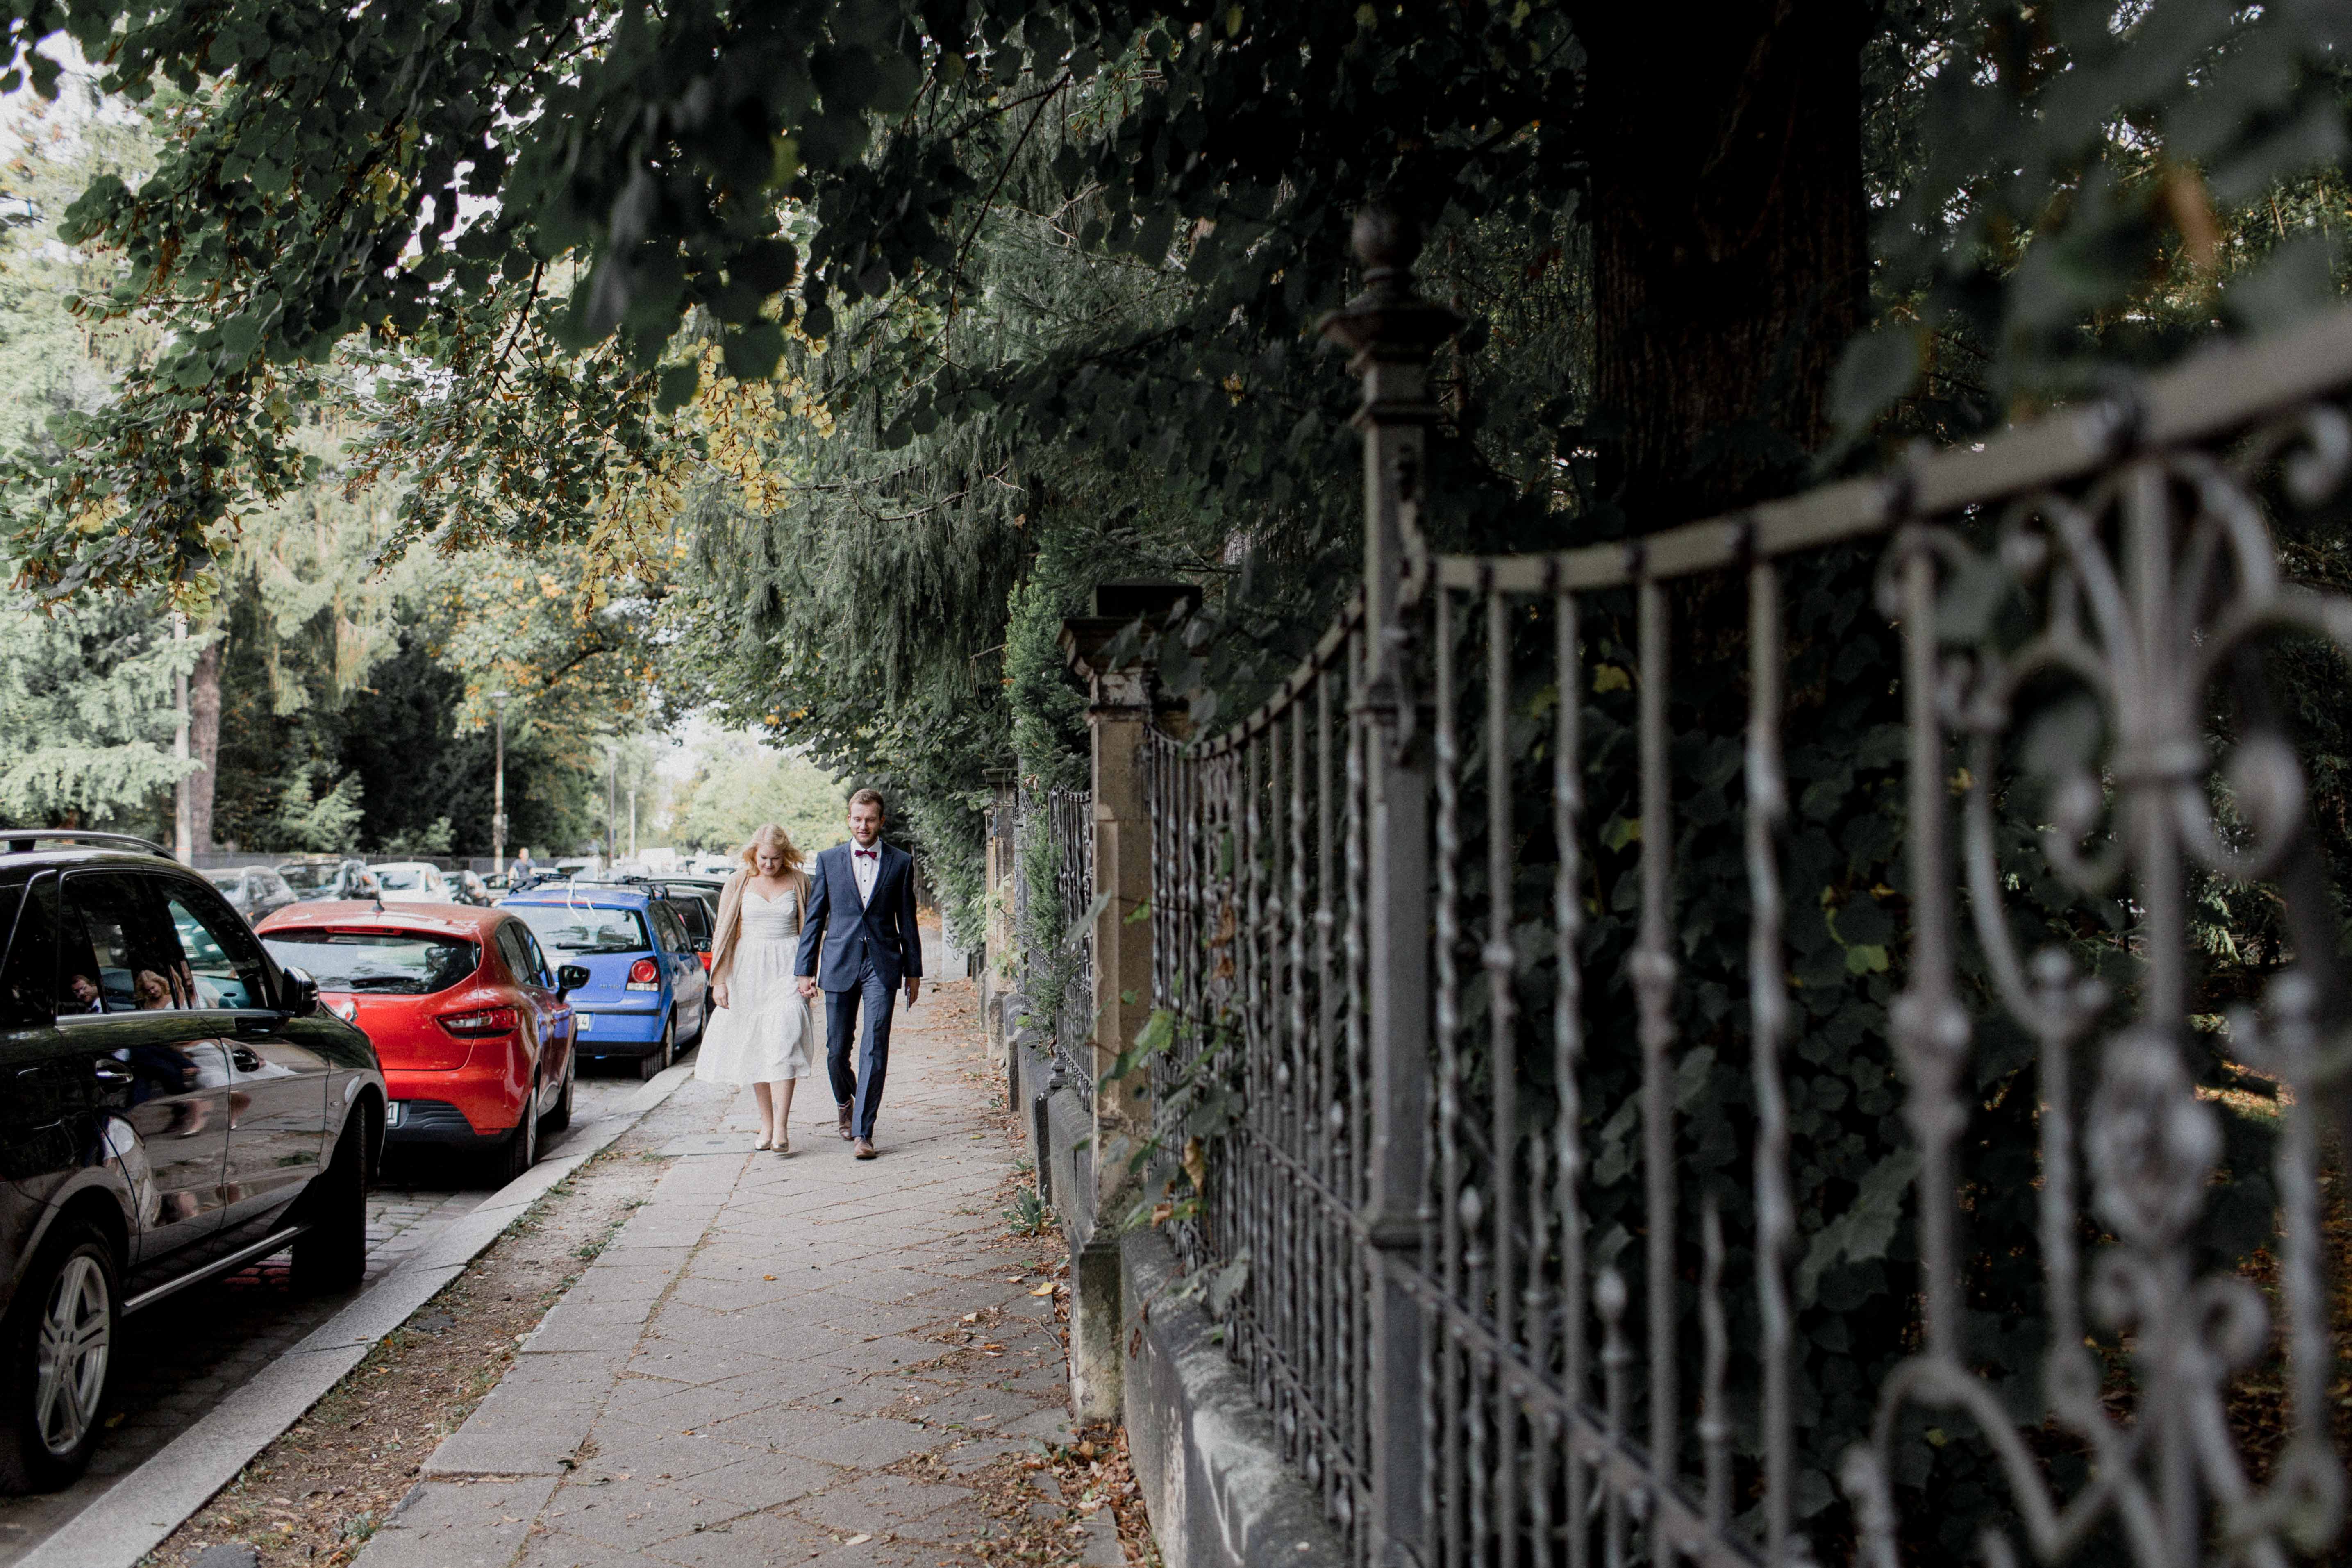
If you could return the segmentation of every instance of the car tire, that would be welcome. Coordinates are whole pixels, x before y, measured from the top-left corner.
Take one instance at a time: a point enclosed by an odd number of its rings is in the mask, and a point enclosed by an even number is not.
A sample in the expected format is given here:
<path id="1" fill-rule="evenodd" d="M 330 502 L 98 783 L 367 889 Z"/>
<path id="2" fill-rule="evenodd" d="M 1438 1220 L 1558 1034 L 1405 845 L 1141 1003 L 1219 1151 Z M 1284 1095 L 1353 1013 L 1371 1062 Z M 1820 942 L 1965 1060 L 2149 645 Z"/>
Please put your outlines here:
<path id="1" fill-rule="evenodd" d="M 674 1012 L 666 1018 L 664 1031 L 657 1049 L 638 1059 L 637 1070 L 640 1082 L 649 1080 L 671 1065 L 675 1053 L 676 1017 Z"/>
<path id="2" fill-rule="evenodd" d="M 540 1085 L 535 1078 L 525 1099 L 523 1114 L 498 1152 L 496 1178 L 500 1187 L 520 1178 L 531 1169 L 538 1159 L 540 1120 L 535 1112 Z"/>
<path id="3" fill-rule="evenodd" d="M 292 1243 L 292 1275 L 298 1288 L 322 1293 L 352 1289 L 364 1279 L 367 1247 L 365 1131 L 362 1113 L 356 1112 L 348 1120 L 327 1170 L 315 1179 L 301 1201 L 308 1229 Z"/>
<path id="4" fill-rule="evenodd" d="M 0 1336 L 0 1489 L 16 1492 L 57 1490 L 75 1481 L 84 1471 L 103 1429 L 99 1417 L 106 1395 L 112 1350 L 119 1341 L 121 1307 L 119 1268 L 112 1246 L 94 1226 L 71 1220 L 61 1223 L 27 1272 Z"/>
<path id="5" fill-rule="evenodd" d="M 578 1060 L 576 1043 L 566 1054 L 566 1063 L 559 1097 L 555 1105 L 546 1113 L 541 1122 L 542 1138 L 549 1133 L 560 1131 L 570 1126 L 573 1116 Z"/>

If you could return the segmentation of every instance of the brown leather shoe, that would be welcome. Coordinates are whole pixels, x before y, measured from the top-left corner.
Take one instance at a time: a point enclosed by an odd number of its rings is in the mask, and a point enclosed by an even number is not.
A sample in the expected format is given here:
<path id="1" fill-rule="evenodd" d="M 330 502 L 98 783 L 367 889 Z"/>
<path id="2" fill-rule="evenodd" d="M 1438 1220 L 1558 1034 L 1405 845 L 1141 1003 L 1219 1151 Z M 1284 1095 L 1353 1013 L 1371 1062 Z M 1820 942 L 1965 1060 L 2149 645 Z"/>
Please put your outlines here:
<path id="1" fill-rule="evenodd" d="M 861 1138 L 856 1140 L 854 1147 L 856 1158 L 862 1160 L 877 1158 L 877 1151 L 870 1141 Z"/>
<path id="2" fill-rule="evenodd" d="M 855 1141 L 855 1136 L 852 1122 L 853 1104 L 841 1104 L 838 1108 L 838 1128 L 841 1138 L 845 1141 Z"/>

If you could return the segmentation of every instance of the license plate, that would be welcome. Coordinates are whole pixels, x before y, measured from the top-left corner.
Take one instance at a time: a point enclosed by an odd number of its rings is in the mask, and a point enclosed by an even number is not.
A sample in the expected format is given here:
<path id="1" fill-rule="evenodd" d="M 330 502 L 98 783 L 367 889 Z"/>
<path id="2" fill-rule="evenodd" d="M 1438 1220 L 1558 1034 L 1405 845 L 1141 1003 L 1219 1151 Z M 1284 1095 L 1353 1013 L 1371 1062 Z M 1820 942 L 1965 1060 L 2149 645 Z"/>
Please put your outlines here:
<path id="1" fill-rule="evenodd" d="M 578 1012 L 575 1016 L 578 1030 L 583 1033 L 590 1032 L 593 1026 L 594 1016 Z"/>
<path id="2" fill-rule="evenodd" d="M 404 1124 L 405 1117 L 405 1102 L 394 1100 L 387 1107 L 386 1122 L 387 1128 L 397 1128 Z"/>

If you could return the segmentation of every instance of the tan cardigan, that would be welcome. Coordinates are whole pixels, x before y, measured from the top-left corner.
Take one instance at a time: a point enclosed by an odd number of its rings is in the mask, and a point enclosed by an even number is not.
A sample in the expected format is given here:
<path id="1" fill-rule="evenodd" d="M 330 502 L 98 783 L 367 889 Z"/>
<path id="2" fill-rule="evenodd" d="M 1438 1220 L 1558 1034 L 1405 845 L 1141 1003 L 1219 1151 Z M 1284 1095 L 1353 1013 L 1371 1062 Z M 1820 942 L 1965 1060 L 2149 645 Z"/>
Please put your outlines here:
<path id="1" fill-rule="evenodd" d="M 728 983 L 739 938 L 740 902 L 751 878 L 750 870 L 738 870 L 730 877 L 721 891 L 709 981 L 713 987 Z M 795 890 L 794 929 L 797 932 L 805 916 L 810 884 L 805 869 L 796 869 L 787 877 Z"/>

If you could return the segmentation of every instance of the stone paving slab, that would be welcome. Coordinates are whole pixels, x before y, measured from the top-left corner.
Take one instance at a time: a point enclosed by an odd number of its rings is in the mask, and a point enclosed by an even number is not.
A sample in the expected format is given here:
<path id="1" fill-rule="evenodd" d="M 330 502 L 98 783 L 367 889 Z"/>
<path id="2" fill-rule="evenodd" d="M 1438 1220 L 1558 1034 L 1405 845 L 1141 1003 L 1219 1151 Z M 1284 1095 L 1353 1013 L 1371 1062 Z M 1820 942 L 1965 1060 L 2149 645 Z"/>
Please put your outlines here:
<path id="1" fill-rule="evenodd" d="M 707 1134 L 679 1136 L 657 1188 L 531 1337 L 499 1386 L 428 1461 L 416 1495 L 361 1554 L 358 1568 L 395 1568 L 434 1560 L 519 1568 L 600 1568 L 614 1564 L 745 1568 L 774 1563 L 933 1567 L 977 1561 L 966 1546 L 991 1528 L 970 1481 L 992 1461 L 1070 1435 L 1053 1298 L 1031 1295 L 1036 1279 L 988 1250 L 1003 1234 L 996 1193 L 1014 1154 L 992 1134 L 989 1067 L 961 983 L 949 983 L 899 1019 L 877 1160 L 858 1163 L 836 1134 L 822 1087 L 800 1096 L 791 1156 L 753 1152 L 751 1096 L 693 1084 L 677 1100 L 707 1117 Z M 1070 1542 L 1068 1563 L 1118 1563 L 1108 1518 Z M 964 1325 L 993 1308 L 983 1346 Z M 433 1559 L 426 1547 L 462 1542 L 464 1555 Z"/>

